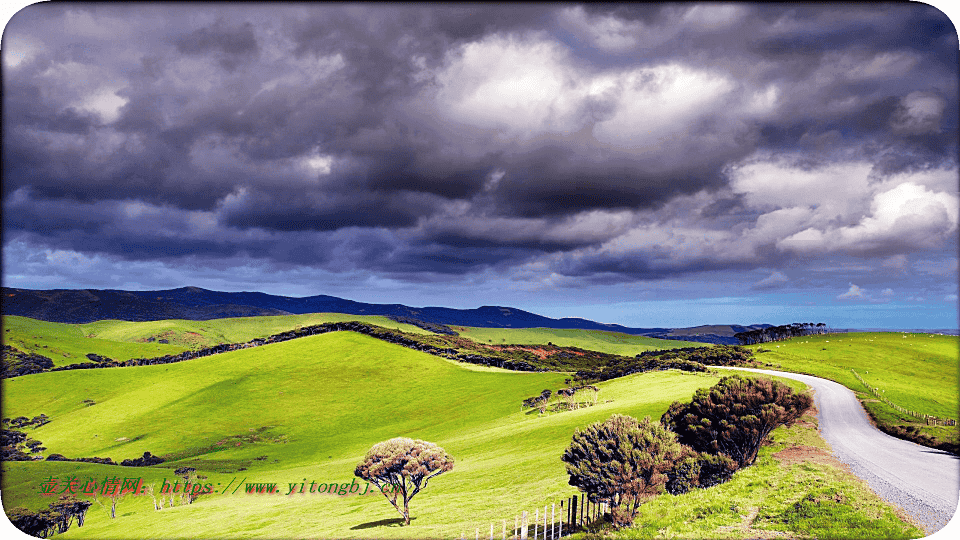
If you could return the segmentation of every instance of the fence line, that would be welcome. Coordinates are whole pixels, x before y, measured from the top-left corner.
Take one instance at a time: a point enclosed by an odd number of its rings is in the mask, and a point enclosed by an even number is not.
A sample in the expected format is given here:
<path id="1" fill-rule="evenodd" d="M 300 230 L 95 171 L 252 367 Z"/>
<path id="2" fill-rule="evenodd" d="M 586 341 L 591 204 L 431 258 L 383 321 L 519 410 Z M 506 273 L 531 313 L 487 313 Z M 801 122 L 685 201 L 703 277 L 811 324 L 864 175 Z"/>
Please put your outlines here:
<path id="1" fill-rule="evenodd" d="M 952 426 L 956 425 L 956 420 L 950 419 L 945 419 L 934 416 L 921 413 L 904 408 L 892 402 L 884 396 L 883 396 L 878 387 L 874 387 L 867 383 L 852 367 L 851 370 L 857 379 L 870 390 L 872 394 L 885 403 L 901 413 L 906 414 L 925 421 L 929 425 L 939 425 Z"/>
<path id="2" fill-rule="evenodd" d="M 508 531 L 506 518 L 502 520 L 502 529 L 501 540 L 555 540 L 569 535 L 601 517 L 610 510 L 606 502 L 591 502 L 583 493 L 568 498 L 559 502 L 559 510 L 556 503 L 544 505 L 542 516 L 539 507 L 535 510 L 532 524 L 530 512 L 525 510 L 514 516 L 514 528 Z M 491 522 L 489 540 L 496 540 L 494 523 Z M 482 540 L 479 526 L 475 530 L 475 540 Z M 468 540 L 462 530 L 459 540 Z"/>

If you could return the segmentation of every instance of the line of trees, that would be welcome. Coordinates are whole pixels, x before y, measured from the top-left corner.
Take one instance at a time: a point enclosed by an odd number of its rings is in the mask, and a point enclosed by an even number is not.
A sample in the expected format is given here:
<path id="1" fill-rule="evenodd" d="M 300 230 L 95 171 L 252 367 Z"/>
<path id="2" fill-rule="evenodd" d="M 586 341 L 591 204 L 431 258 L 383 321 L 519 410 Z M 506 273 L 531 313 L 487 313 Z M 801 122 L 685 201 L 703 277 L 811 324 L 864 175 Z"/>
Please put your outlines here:
<path id="1" fill-rule="evenodd" d="M 783 325 L 737 333 L 733 336 L 743 345 L 748 345 L 776 341 L 780 341 L 795 337 L 824 334 L 828 332 L 826 324 L 822 323 L 794 323 L 787 325 Z"/>
<path id="2" fill-rule="evenodd" d="M 46 538 L 56 533 L 65 533 L 75 519 L 78 527 L 82 526 L 87 512 L 92 502 L 80 500 L 68 495 L 63 495 L 55 502 L 50 504 L 47 509 L 43 509 L 37 512 L 33 512 L 23 507 L 17 507 L 9 511 L 7 515 L 11 522 L 20 530 L 29 535 L 41 538 Z"/>

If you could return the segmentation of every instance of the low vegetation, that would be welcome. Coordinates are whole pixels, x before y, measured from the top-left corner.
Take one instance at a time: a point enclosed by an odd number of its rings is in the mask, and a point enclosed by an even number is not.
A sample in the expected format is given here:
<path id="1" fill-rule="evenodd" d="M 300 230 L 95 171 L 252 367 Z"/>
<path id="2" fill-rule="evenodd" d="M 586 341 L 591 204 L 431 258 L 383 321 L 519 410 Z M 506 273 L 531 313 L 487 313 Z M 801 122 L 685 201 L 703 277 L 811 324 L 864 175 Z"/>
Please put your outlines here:
<path id="1" fill-rule="evenodd" d="M 665 491 L 678 495 L 696 487 L 705 488 L 727 481 L 735 471 L 754 464 L 761 445 L 775 427 L 792 423 L 811 407 L 812 401 L 809 395 L 795 393 L 789 386 L 770 379 L 756 379 L 733 376 L 724 378 L 712 388 L 698 390 L 690 404 L 674 402 L 659 422 L 652 422 L 648 416 L 641 421 L 622 415 L 613 415 L 606 421 L 575 432 L 571 444 L 560 458 L 566 465 L 571 484 L 587 494 L 590 502 L 604 502 L 610 505 L 610 519 L 616 529 L 632 524 L 641 502 Z"/>
<path id="2" fill-rule="evenodd" d="M 570 478 L 569 483 L 587 494 L 591 502 L 604 502 L 610 505 L 613 523 L 618 528 L 631 524 L 640 505 L 644 500 L 663 492 L 668 479 L 668 473 L 674 468 L 676 463 L 689 454 L 689 449 L 678 443 L 675 434 L 664 429 L 658 422 L 651 422 L 649 415 L 640 422 L 629 416 L 615 414 L 603 423 L 596 423 L 575 432 L 571 443 L 561 457 Z"/>
<path id="3" fill-rule="evenodd" d="M 572 535 L 573 540 L 685 538 L 690 539 L 794 538 L 867 539 L 887 540 L 921 538 L 926 536 L 922 530 L 899 517 L 895 509 L 872 492 L 866 483 L 853 475 L 831 456 L 826 444 L 817 433 L 815 416 L 809 412 L 792 425 L 779 427 L 771 433 L 771 443 L 763 446 L 754 465 L 738 471 L 728 482 L 706 489 L 694 489 L 679 495 L 662 494 L 643 504 L 639 509 L 633 526 L 612 532 L 608 519 L 597 523 L 588 530 Z"/>
<path id="4" fill-rule="evenodd" d="M 761 446 L 771 431 L 780 425 L 790 424 L 802 415 L 812 404 L 812 399 L 809 395 L 795 393 L 790 387 L 768 378 L 746 378 L 739 376 L 725 377 L 716 385 L 708 389 L 700 389 L 689 403 L 674 402 L 660 420 L 666 427 L 676 433 L 680 441 L 698 451 L 718 455 L 723 455 L 736 461 L 740 468 L 753 464 Z"/>

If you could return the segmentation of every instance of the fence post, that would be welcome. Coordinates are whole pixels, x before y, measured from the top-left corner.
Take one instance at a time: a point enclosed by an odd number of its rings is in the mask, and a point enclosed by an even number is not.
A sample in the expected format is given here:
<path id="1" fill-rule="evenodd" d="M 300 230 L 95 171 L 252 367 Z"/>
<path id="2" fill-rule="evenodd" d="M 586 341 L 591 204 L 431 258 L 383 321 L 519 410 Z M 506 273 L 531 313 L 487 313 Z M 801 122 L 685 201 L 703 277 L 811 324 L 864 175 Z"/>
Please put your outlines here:
<path id="1" fill-rule="evenodd" d="M 523 510 L 521 519 L 520 540 L 527 540 L 528 536 L 528 512 Z"/>
<path id="2" fill-rule="evenodd" d="M 502 540 L 506 540 L 506 521 L 504 518 L 503 523 L 503 535 Z"/>
<path id="3" fill-rule="evenodd" d="M 580 525 L 582 526 L 584 522 L 584 512 L 586 504 L 585 503 L 587 502 L 584 494 L 581 494 L 580 507 Z"/>
<path id="4" fill-rule="evenodd" d="M 533 540 L 537 540 L 538 535 L 539 515 L 539 508 L 536 509 L 536 510 L 534 522 L 534 535 Z"/>
<path id="5" fill-rule="evenodd" d="M 490 530 L 490 540 L 494 540 L 494 525 L 495 524 L 491 523 Z"/>
<path id="6" fill-rule="evenodd" d="M 555 508 L 556 504 L 552 502 L 551 509 L 551 540 L 556 540 L 556 535 L 555 514 Z"/>

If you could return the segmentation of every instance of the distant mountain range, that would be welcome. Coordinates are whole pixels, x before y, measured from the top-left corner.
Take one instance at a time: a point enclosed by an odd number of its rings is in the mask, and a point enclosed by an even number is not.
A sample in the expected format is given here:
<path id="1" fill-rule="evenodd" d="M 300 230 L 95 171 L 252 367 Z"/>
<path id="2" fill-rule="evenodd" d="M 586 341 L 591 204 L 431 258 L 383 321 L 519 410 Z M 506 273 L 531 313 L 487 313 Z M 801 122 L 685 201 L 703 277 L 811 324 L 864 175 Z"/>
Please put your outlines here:
<path id="1" fill-rule="evenodd" d="M 18 315 L 51 322 L 79 324 L 102 320 L 148 321 L 170 319 L 205 320 L 230 317 L 268 316 L 313 313 L 337 313 L 411 318 L 434 324 L 504 328 L 538 328 L 603 330 L 652 337 L 713 343 L 736 344 L 735 333 L 771 326 L 766 324 L 748 326 L 732 325 L 714 325 L 689 328 L 631 328 L 614 324 L 606 324 L 579 318 L 554 319 L 514 308 L 497 306 L 485 306 L 474 309 L 457 309 L 438 307 L 415 308 L 399 304 L 370 304 L 324 295 L 299 298 L 272 295 L 255 292 L 221 292 L 192 287 L 158 291 L 84 290 L 34 290 L 3 287 L 2 310 L 3 315 Z"/>

